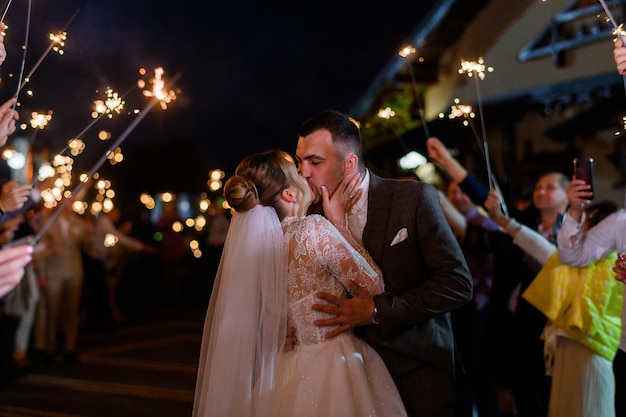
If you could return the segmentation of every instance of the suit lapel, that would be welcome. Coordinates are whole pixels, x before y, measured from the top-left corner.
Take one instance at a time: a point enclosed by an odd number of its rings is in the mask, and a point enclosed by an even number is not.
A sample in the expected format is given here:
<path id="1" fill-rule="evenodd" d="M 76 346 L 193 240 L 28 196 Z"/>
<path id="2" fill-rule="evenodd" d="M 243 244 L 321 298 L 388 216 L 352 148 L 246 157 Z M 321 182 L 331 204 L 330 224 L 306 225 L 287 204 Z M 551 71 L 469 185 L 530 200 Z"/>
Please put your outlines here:
<path id="1" fill-rule="evenodd" d="M 367 221 L 363 233 L 363 242 L 365 247 L 369 252 L 375 261 L 379 263 L 382 258 L 384 247 L 387 240 L 386 231 L 387 233 L 387 223 L 391 206 L 392 189 L 386 186 L 380 177 L 373 175 L 370 170 L 370 183 L 368 195 Z"/>

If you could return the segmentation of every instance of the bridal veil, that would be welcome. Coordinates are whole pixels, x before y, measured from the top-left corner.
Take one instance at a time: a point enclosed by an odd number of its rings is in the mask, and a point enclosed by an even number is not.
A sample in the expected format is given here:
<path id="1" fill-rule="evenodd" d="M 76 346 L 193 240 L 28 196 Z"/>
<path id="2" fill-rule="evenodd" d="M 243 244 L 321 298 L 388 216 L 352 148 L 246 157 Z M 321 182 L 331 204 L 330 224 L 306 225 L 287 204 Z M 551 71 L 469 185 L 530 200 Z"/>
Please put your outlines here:
<path id="1" fill-rule="evenodd" d="M 274 373 L 276 356 L 282 351 L 287 333 L 287 299 L 286 278 L 287 252 L 279 219 L 274 208 L 258 205 L 248 211 L 234 214 L 231 222 L 210 300 L 204 327 L 193 411 L 193 417 L 221 416 L 241 417 L 266 415 L 266 407 L 271 406 L 274 397 L 280 390 Z"/>

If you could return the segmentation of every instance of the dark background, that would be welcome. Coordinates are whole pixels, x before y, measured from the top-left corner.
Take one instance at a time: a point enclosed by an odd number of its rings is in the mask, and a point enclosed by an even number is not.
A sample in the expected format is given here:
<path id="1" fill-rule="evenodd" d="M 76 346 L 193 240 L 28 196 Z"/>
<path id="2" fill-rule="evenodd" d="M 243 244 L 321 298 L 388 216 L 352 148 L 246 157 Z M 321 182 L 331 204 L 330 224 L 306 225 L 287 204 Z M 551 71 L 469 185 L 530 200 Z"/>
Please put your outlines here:
<path id="1" fill-rule="evenodd" d="M 93 101 L 103 97 L 103 91 L 110 86 L 126 99 L 126 111 L 144 108 L 149 101 L 135 85 L 140 76 L 137 69 L 146 67 L 150 79 L 156 66 L 164 67 L 166 80 L 180 73 L 178 98 L 164 111 L 156 106 L 129 136 L 122 146 L 125 161 L 115 166 L 104 165 L 102 171 L 113 180 L 119 196 L 135 197 L 139 192 L 184 191 L 205 191 L 209 170 L 219 168 L 230 174 L 244 155 L 272 148 L 281 148 L 293 154 L 299 125 L 308 117 L 327 108 L 348 112 L 383 67 L 403 46 L 432 1 L 387 1 L 379 4 L 353 1 L 284 2 L 280 1 L 255 2 L 251 0 L 226 2 L 184 0 L 175 2 L 141 0 L 109 1 L 32 0 L 30 31 L 25 66 L 27 74 L 49 45 L 48 34 L 57 32 L 67 26 L 67 39 L 63 57 L 51 50 L 19 95 L 21 121 L 29 121 L 31 111 L 53 111 L 53 118 L 45 129 L 35 132 L 30 129 L 21 134 L 31 135 L 35 146 L 47 146 L 52 154 L 58 152 L 93 120 L 90 116 Z M 1 70 L 0 94 L 7 98 L 15 94 L 22 57 L 28 0 L 13 0 L 4 20 L 9 26 L 5 40 L 9 56 Z M 77 157 L 75 171 L 87 172 L 112 143 L 97 140 L 97 132 L 103 129 L 112 132 L 112 142 L 136 116 L 122 114 L 102 119 L 82 137 L 87 146 L 84 154 Z"/>

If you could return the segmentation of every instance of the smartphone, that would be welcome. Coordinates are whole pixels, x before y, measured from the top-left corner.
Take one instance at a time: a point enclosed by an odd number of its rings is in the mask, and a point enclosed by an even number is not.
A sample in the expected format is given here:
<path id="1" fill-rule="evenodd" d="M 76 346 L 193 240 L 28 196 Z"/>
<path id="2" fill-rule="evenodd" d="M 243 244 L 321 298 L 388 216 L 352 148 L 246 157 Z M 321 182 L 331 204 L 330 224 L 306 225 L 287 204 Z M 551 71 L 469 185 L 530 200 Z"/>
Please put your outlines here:
<path id="1" fill-rule="evenodd" d="M 589 200 L 592 200 L 594 196 L 593 171 L 593 158 L 574 158 L 573 162 L 574 168 L 574 177 L 577 179 L 581 179 L 583 180 L 592 187 L 588 190 L 593 194 L 589 198 Z"/>

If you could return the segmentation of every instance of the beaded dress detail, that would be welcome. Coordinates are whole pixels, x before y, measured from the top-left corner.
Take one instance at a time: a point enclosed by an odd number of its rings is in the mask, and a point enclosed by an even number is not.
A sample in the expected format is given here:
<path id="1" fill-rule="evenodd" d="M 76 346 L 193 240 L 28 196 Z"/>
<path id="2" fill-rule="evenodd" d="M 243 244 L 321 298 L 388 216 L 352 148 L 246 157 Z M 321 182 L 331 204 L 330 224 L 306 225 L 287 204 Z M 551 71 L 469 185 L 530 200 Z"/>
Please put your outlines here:
<path id="1" fill-rule="evenodd" d="M 329 318 L 327 314 L 312 310 L 311 305 L 325 303 L 315 295 L 319 290 L 343 298 L 348 297 L 347 283 L 353 280 L 374 295 L 379 294 L 384 290 L 380 271 L 363 248 L 355 249 L 329 221 L 320 215 L 311 215 L 301 219 L 287 218 L 282 223 L 289 254 L 288 267 L 288 307 L 290 323 L 296 328 L 298 342 L 294 350 L 282 355 L 277 375 L 284 382 L 285 392 L 281 393 L 274 415 L 319 417 L 336 416 L 406 416 L 401 399 L 390 375 L 381 358 L 371 347 L 348 331 L 332 339 L 324 337 L 333 327 L 319 327 L 313 324 L 315 320 Z"/>

